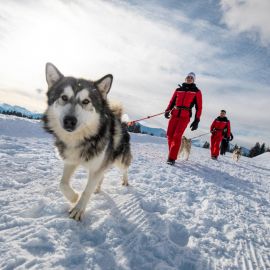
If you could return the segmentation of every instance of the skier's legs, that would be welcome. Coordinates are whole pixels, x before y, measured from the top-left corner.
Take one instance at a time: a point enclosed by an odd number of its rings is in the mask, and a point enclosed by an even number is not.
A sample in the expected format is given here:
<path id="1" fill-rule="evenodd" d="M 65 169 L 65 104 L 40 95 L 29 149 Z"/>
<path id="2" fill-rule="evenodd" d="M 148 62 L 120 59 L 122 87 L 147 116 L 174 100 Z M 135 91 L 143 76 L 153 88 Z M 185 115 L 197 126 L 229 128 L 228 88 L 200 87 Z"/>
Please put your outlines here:
<path id="1" fill-rule="evenodd" d="M 176 126 L 171 142 L 169 150 L 169 159 L 176 160 L 178 155 L 179 149 L 181 145 L 182 136 L 190 120 L 189 116 L 184 118 L 180 117 L 181 118 L 178 118 L 177 126 Z"/>
<path id="2" fill-rule="evenodd" d="M 172 117 L 169 121 L 167 131 L 167 132 L 168 148 L 170 149 L 172 141 L 173 141 L 173 136 L 177 126 L 178 120 L 178 118 L 174 117 Z"/>
<path id="3" fill-rule="evenodd" d="M 220 148 L 220 144 L 222 140 L 222 134 L 217 134 L 215 137 L 214 148 L 213 152 L 213 156 L 217 157 L 219 156 Z"/>

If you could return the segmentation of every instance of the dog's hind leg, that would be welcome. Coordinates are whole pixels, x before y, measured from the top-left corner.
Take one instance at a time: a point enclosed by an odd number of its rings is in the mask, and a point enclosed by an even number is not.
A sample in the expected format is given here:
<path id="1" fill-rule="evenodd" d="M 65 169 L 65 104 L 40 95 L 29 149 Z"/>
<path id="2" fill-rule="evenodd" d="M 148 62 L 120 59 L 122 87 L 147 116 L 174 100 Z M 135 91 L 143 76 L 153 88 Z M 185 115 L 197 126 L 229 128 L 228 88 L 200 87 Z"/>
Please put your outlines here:
<path id="1" fill-rule="evenodd" d="M 75 206 L 75 207 L 70 210 L 70 217 L 75 219 L 77 221 L 81 220 L 86 208 L 86 207 L 91 195 L 94 191 L 97 186 L 98 183 L 103 179 L 104 175 L 104 171 L 103 170 L 98 172 L 93 173 L 89 173 L 87 185 L 82 193 L 80 198 Z"/>
<path id="2" fill-rule="evenodd" d="M 115 163 L 116 166 L 118 167 L 122 174 L 122 184 L 123 186 L 127 186 L 129 185 L 128 180 L 128 169 L 130 162 L 130 161 L 125 163 L 124 164 L 123 159 L 121 156 L 121 158 L 116 160 Z"/>
<path id="3" fill-rule="evenodd" d="M 187 151 L 186 154 L 186 159 L 184 160 L 188 161 L 190 153 Z"/>
<path id="4" fill-rule="evenodd" d="M 123 176 L 122 177 L 122 185 L 124 186 L 128 186 L 129 185 L 128 180 L 128 168 L 124 169 L 122 169 Z"/>
<path id="5" fill-rule="evenodd" d="M 69 164 L 65 163 L 64 166 L 63 174 L 62 178 L 60 182 L 60 189 L 64 195 L 70 202 L 75 203 L 77 200 L 79 196 L 78 193 L 73 190 L 70 185 L 70 180 L 77 166 L 78 165 L 73 164 Z"/>

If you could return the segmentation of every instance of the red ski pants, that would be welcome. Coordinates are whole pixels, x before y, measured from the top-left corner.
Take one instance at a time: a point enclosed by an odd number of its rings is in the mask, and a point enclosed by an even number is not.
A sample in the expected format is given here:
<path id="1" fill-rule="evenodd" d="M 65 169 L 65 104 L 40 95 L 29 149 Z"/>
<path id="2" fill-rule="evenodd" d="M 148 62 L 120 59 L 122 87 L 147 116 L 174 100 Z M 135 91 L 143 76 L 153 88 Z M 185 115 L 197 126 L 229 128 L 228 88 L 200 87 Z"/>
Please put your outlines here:
<path id="1" fill-rule="evenodd" d="M 174 117 L 173 115 L 168 124 L 167 135 L 169 151 L 169 156 L 168 154 L 169 159 L 174 160 L 176 160 L 178 155 L 179 149 L 181 145 L 182 136 L 191 118 L 187 117 Z"/>
<path id="2" fill-rule="evenodd" d="M 222 132 L 215 132 L 217 133 L 213 133 L 211 137 L 211 156 L 218 157 L 220 152 L 220 146 L 223 136 L 222 137 Z"/>

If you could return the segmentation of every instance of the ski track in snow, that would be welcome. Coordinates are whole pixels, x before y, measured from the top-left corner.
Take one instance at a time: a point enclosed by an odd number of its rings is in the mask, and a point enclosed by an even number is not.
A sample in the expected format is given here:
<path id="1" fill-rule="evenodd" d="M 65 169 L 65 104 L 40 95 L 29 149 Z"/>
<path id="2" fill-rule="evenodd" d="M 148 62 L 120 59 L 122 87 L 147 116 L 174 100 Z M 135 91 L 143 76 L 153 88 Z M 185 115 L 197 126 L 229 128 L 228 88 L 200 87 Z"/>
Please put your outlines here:
<path id="1" fill-rule="evenodd" d="M 0 222 L 0 269 L 166 269 L 196 270 L 219 269 L 270 269 L 270 236 L 269 232 L 270 216 L 269 193 L 270 167 L 263 163 L 257 163 L 250 159 L 241 156 L 239 163 L 232 161 L 230 153 L 216 161 L 209 159 L 209 150 L 193 147 L 189 161 L 177 161 L 176 166 L 172 167 L 165 164 L 167 152 L 166 140 L 144 135 L 132 135 L 132 144 L 133 162 L 129 172 L 130 187 L 122 187 L 119 172 L 115 169 L 108 171 L 104 180 L 101 193 L 93 195 L 90 200 L 83 221 L 78 223 L 68 217 L 69 203 L 65 200 L 58 187 L 64 163 L 56 156 L 52 138 L 46 135 L 28 138 L 14 127 L 14 123 L 8 126 L 10 131 L 14 136 L 4 133 L 0 137 L 1 178 L 0 183 L 0 205 L 1 209 Z M 72 182 L 74 188 L 81 191 L 86 183 L 86 172 L 81 168 L 76 173 Z M 39 126 L 33 121 L 34 129 L 39 130 Z M 8 124 L 9 120 L 1 119 L 3 123 Z"/>

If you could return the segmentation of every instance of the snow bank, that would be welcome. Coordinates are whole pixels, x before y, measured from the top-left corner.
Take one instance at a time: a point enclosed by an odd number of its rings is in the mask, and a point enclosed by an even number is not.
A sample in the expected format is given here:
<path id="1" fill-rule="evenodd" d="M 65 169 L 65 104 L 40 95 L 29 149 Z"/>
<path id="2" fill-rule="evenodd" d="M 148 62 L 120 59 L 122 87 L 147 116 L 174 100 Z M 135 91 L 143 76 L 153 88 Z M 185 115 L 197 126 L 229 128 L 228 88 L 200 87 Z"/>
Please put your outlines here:
<path id="1" fill-rule="evenodd" d="M 270 152 L 266 152 L 262 154 L 252 158 L 252 160 L 258 161 L 261 162 L 270 163 Z"/>
<path id="2" fill-rule="evenodd" d="M 51 137 L 50 135 L 43 130 L 41 121 L 39 120 L 33 120 L 19 117 L 0 114 L 0 135 L 15 137 L 31 137 L 46 138 Z"/>
<path id="3" fill-rule="evenodd" d="M 253 162 L 264 166 L 270 168 L 270 152 L 265 152 L 267 153 L 264 153 L 258 156 L 254 157 L 251 159 Z"/>
<path id="4" fill-rule="evenodd" d="M 270 187 L 270 170 L 263 165 L 259 165 L 248 158 L 242 156 L 239 162 L 233 161 L 230 154 L 223 156 L 217 161 L 211 160 L 209 149 L 193 147 L 189 161 L 178 160 L 173 168 L 166 164 L 167 150 L 166 139 L 139 134 L 131 134 L 133 159 L 129 172 L 129 187 L 121 187 L 120 174 L 115 168 L 106 173 L 101 193 L 92 195 L 82 222 L 76 222 L 68 217 L 69 204 L 65 199 L 59 189 L 59 180 L 61 176 L 63 165 L 62 161 L 56 157 L 52 140 L 44 134 L 40 122 L 13 117 L 0 117 L 0 194 L 0 269 L 55 269 L 136 270 L 153 269 L 157 270 L 174 269 L 185 270 L 244 269 L 270 269 L 269 249 L 270 243 L 269 237 L 270 207 L 269 197 Z M 72 186 L 79 191 L 83 190 L 87 177 L 86 172 L 81 169 L 74 174 Z M 263 156 L 269 158 L 269 154 Z"/>

